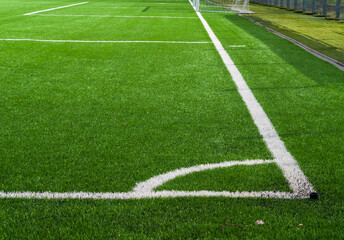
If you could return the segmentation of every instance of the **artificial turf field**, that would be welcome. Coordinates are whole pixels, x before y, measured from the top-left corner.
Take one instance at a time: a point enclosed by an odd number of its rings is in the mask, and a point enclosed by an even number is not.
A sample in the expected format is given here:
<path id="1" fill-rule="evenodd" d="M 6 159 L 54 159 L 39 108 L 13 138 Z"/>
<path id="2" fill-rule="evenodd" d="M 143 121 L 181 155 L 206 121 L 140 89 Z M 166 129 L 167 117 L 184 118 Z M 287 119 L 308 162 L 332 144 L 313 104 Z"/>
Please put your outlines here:
<path id="1" fill-rule="evenodd" d="M 85 4 L 28 15 L 23 14 L 79 3 L 71 1 L 16 1 L 0 0 L 0 189 L 0 238 L 125 239 L 217 238 L 232 239 L 301 239 L 341 239 L 344 225 L 344 195 L 342 191 L 344 180 L 344 86 L 344 73 L 289 42 L 272 34 L 243 18 L 230 13 L 202 13 L 239 70 L 284 143 L 320 196 L 320 200 L 298 199 L 207 197 L 182 197 L 127 199 L 47 199 L 8 197 L 3 193 L 20 192 L 93 192 L 102 193 L 131 191 L 136 184 L 167 172 L 196 165 L 255 159 L 271 159 L 272 155 L 266 145 L 211 39 L 188 1 L 131 1 L 93 0 Z M 263 165 L 236 166 L 198 172 L 176 178 L 160 186 L 156 190 L 215 191 L 292 191 L 281 170 L 275 163 Z M 266 224 L 255 226 L 255 220 L 263 220 Z"/>

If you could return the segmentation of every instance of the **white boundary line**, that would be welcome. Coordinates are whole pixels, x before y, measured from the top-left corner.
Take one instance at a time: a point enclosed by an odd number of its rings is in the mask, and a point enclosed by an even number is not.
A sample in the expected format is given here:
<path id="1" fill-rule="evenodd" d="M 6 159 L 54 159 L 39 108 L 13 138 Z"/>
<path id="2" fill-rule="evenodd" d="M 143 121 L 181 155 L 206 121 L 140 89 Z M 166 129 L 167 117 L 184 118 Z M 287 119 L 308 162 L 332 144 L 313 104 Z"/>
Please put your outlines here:
<path id="1" fill-rule="evenodd" d="M 130 192 L 116 193 L 106 192 L 102 193 L 90 192 L 67 192 L 63 193 L 53 192 L 44 192 L 40 193 L 36 192 L 0 192 L 0 198 L 12 198 L 35 199 L 112 199 L 125 200 L 132 199 L 155 198 L 164 198 L 187 197 L 219 197 L 242 198 L 261 198 L 259 197 L 268 198 L 292 199 L 299 198 L 306 198 L 304 197 L 300 197 L 293 193 L 283 192 L 274 192 L 270 191 L 256 192 L 229 192 L 225 191 L 221 192 L 207 191 L 157 191 L 159 192 L 145 193 L 138 193 Z"/>
<path id="2" fill-rule="evenodd" d="M 0 39 L 0 41 L 21 41 L 40 42 L 46 42 L 65 43 L 158 43 L 177 44 L 210 44 L 213 42 L 207 42 L 197 41 L 193 42 L 183 41 L 102 41 L 82 40 L 54 40 L 34 39 Z"/>
<path id="3" fill-rule="evenodd" d="M 70 7 L 78 5 L 80 5 L 88 3 L 89 2 L 81 2 L 83 3 L 79 3 L 63 6 L 54 8 L 43 10 L 33 12 L 24 14 L 22 15 L 32 15 L 37 13 L 50 11 L 59 9 L 64 8 Z"/>
<path id="4" fill-rule="evenodd" d="M 139 183 L 133 188 L 133 192 L 139 193 L 143 193 L 152 192 L 158 187 L 164 183 L 174 179 L 178 177 L 187 175 L 191 173 L 203 171 L 218 168 L 231 167 L 237 165 L 252 165 L 272 163 L 275 162 L 272 160 L 248 160 L 244 161 L 230 161 L 218 163 L 210 164 L 205 164 L 194 166 L 187 168 L 183 168 L 179 169 L 163 174 L 153 177 L 146 181 Z"/>
<path id="5" fill-rule="evenodd" d="M 167 16 L 130 16 L 112 15 L 71 15 L 53 14 L 37 14 L 37 16 L 54 17 L 89 17 L 108 18 L 154 18 L 173 19 L 197 19 L 197 17 L 185 17 Z"/>
<path id="6" fill-rule="evenodd" d="M 198 16 L 209 35 L 213 43 L 237 87 L 239 92 L 247 107 L 263 139 L 274 158 L 273 160 L 258 160 L 230 161 L 219 163 L 198 165 L 192 167 L 179 169 L 153 177 L 136 185 L 131 192 L 98 193 L 86 192 L 67 192 L 63 193 L 45 192 L 6 192 L 0 191 L 0 198 L 37 198 L 62 199 L 67 198 L 90 199 L 136 199 L 145 198 L 168 197 L 233 197 L 237 198 L 242 197 L 248 197 L 285 198 L 289 199 L 294 198 L 308 198 L 310 193 L 314 191 L 313 187 L 309 182 L 296 161 L 288 151 L 273 126 L 263 109 L 256 99 L 237 68 L 208 24 L 201 14 L 197 12 Z M 270 191 L 254 192 L 231 192 L 225 191 L 221 192 L 213 191 L 155 191 L 153 190 L 168 181 L 180 176 L 184 176 L 191 173 L 218 168 L 235 166 L 236 165 L 247 165 L 268 164 L 270 163 L 276 163 L 281 169 L 285 177 L 288 182 L 292 192 L 274 192 Z"/>
<path id="7" fill-rule="evenodd" d="M 281 169 L 292 190 L 297 195 L 295 196 L 304 197 L 309 196 L 310 193 L 314 191 L 313 187 L 309 182 L 296 161 L 288 151 L 263 109 L 254 96 L 241 74 L 228 54 L 200 12 L 196 12 L 206 30 L 213 42 L 225 65 L 237 87 L 239 92 L 247 107 L 260 133 L 263 137 L 263 139 L 274 158 L 274 160 Z"/>
<path id="8" fill-rule="evenodd" d="M 236 198 L 243 197 L 248 197 L 255 198 L 259 197 L 274 198 L 285 198 L 289 199 L 298 198 L 304 198 L 307 196 L 300 196 L 294 193 L 288 192 L 274 192 L 270 191 L 254 192 L 235 192 L 223 191 L 219 192 L 213 191 L 160 191 L 154 192 L 154 189 L 162 184 L 179 176 L 183 176 L 191 173 L 218 168 L 235 166 L 236 165 L 251 165 L 275 163 L 275 160 L 248 160 L 244 161 L 231 161 L 219 163 L 198 165 L 188 168 L 181 168 L 168 173 L 159 175 L 141 183 L 138 183 L 131 192 L 103 192 L 105 193 L 97 192 L 66 192 L 62 193 L 54 192 L 6 192 L 0 191 L 0 198 L 24 198 L 29 199 L 33 198 L 37 199 L 41 199 L 45 198 L 50 199 L 65 199 L 69 198 L 74 199 L 133 199 L 151 198 L 172 197 L 232 197 Z"/>

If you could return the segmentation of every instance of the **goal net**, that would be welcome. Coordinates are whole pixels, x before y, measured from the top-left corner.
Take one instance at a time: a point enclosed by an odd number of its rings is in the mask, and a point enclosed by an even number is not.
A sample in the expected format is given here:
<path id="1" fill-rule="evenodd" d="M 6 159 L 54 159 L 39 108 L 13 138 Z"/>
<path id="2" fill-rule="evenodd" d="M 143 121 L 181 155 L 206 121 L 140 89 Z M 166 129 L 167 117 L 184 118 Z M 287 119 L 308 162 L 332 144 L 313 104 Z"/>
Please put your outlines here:
<path id="1" fill-rule="evenodd" d="M 249 13 L 249 14 L 253 13 L 253 12 L 249 10 L 249 0 L 191 0 L 193 5 L 196 10 L 196 11 L 207 12 L 226 12 L 245 13 Z"/>

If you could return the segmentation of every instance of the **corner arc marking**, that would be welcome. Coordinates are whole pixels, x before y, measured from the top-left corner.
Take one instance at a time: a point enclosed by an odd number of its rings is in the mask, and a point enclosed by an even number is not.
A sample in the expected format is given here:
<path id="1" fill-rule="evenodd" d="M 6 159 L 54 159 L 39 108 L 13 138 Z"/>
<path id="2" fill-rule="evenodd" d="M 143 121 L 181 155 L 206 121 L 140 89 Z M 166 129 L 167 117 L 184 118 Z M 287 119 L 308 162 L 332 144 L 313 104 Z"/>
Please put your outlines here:
<path id="1" fill-rule="evenodd" d="M 146 181 L 139 183 L 133 188 L 133 192 L 142 193 L 153 192 L 155 188 L 156 188 L 165 183 L 176 178 L 176 177 L 183 176 L 196 172 L 218 168 L 230 167 L 237 165 L 249 165 L 264 164 L 276 162 L 273 160 L 246 160 L 244 161 L 228 161 L 219 163 L 207 164 L 198 165 L 187 168 L 182 168 L 171 171 L 151 178 Z"/>

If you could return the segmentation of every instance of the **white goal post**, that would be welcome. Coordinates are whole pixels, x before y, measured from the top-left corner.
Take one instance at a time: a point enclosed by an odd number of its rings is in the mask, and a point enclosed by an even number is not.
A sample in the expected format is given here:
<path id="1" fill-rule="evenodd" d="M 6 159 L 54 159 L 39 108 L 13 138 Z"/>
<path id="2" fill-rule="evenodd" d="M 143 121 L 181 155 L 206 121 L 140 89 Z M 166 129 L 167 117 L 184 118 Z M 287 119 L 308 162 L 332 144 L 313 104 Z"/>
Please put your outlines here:
<path id="1" fill-rule="evenodd" d="M 252 14 L 253 12 L 249 10 L 249 0 L 192 0 L 192 4 L 196 11 L 199 12 L 231 12 L 247 14 Z"/>

